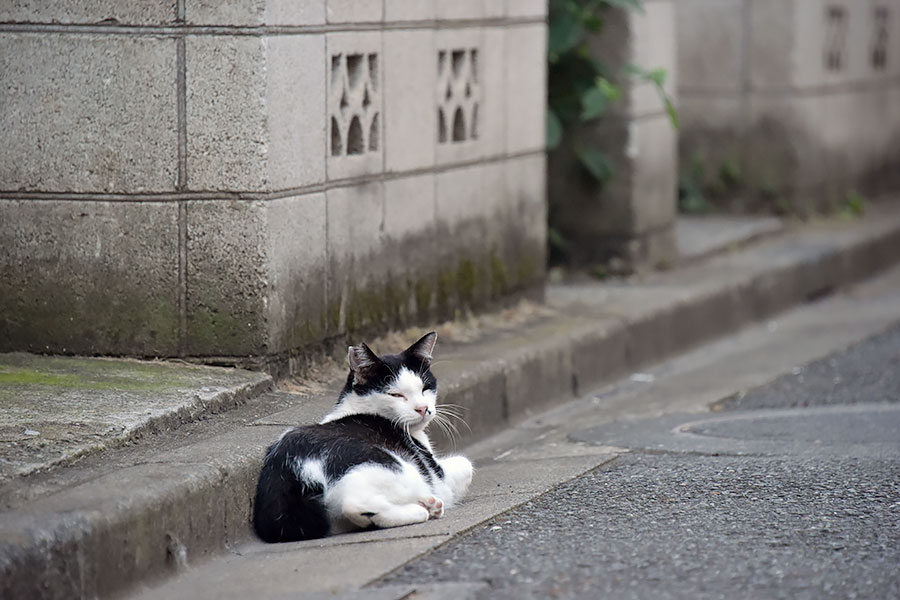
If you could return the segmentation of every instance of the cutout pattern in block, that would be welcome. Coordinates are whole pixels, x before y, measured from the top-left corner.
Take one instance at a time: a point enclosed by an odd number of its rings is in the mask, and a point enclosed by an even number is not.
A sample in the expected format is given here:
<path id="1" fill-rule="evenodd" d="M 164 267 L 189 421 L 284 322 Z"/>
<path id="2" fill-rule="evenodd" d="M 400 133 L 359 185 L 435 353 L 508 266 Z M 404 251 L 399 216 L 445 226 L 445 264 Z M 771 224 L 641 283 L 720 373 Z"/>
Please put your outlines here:
<path id="1" fill-rule="evenodd" d="M 379 117 L 381 101 L 378 85 L 378 55 L 374 53 L 365 54 L 361 53 L 351 54 L 340 53 L 331 56 L 330 79 L 331 94 L 330 99 L 330 145 L 329 154 L 334 157 L 358 155 L 378 151 L 380 143 L 379 128 Z"/>
<path id="2" fill-rule="evenodd" d="M 871 60 L 873 69 L 877 71 L 882 71 L 887 68 L 887 64 L 889 33 L 889 10 L 887 6 L 876 6 L 873 14 L 874 24 Z"/>
<path id="3" fill-rule="evenodd" d="M 438 72 L 436 93 L 437 105 L 437 139 L 440 144 L 455 143 L 476 140 L 479 136 L 479 106 L 481 99 L 481 90 L 478 68 L 478 50 L 472 48 L 438 50 L 437 67 Z"/>
<path id="4" fill-rule="evenodd" d="M 825 66 L 828 71 L 842 71 L 845 61 L 845 54 L 848 26 L 848 18 L 846 8 L 842 6 L 832 5 L 826 7 L 826 33 L 824 51 L 824 58 Z"/>

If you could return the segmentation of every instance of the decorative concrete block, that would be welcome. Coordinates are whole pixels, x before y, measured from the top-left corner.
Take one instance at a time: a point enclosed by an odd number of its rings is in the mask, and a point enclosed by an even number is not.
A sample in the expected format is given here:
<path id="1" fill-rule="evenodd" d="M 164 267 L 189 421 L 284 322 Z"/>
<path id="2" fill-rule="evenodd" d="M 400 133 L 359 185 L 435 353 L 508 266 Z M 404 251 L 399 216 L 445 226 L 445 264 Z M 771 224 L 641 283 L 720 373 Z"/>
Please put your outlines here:
<path id="1" fill-rule="evenodd" d="M 514 197 L 508 193 L 507 184 L 507 173 L 505 161 L 493 161 L 482 164 L 482 180 L 481 201 L 476 211 L 470 217 L 486 217 L 489 222 L 488 227 L 492 225 L 491 218 L 503 214 L 508 213 L 517 209 L 514 202 Z"/>
<path id="2" fill-rule="evenodd" d="M 793 70 L 791 84 L 800 87 L 813 87 L 842 81 L 846 76 L 850 52 L 850 48 L 848 36 L 850 21 L 847 5 L 842 2 L 827 3 L 823 0 L 794 0 L 795 7 L 793 23 L 793 51 L 791 55 Z"/>
<path id="3" fill-rule="evenodd" d="M 498 299 L 512 292 L 532 289 L 543 282 L 546 262 L 547 219 L 546 172 L 546 157 L 542 154 L 534 154 L 486 164 L 484 177 L 486 198 L 488 257 L 490 276 L 490 294 L 493 299 Z"/>
<path id="4" fill-rule="evenodd" d="M 384 14 L 384 0 L 326 0 L 327 4 L 326 13 L 328 23 L 342 23 L 375 22 L 382 21 Z"/>
<path id="5" fill-rule="evenodd" d="M 679 84 L 684 89 L 722 90 L 737 91 L 741 89 L 743 76 L 742 70 L 744 37 L 743 0 L 680 0 L 675 3 L 676 21 L 679 49 L 677 53 Z M 648 63 L 638 62 L 646 67 L 656 67 L 656 62 Z"/>
<path id="6" fill-rule="evenodd" d="M 506 109 L 506 73 L 507 61 L 505 28 L 485 28 L 481 61 L 483 73 L 482 84 L 482 99 L 480 110 L 479 124 L 482 150 L 485 157 L 505 155 L 507 118 Z"/>
<path id="7" fill-rule="evenodd" d="M 378 262 L 383 240 L 384 188 L 381 182 L 329 189 L 326 193 L 328 219 L 327 224 L 328 330 L 331 335 L 374 328 L 382 320 L 384 306 L 373 306 L 373 298 L 379 296 L 371 290 L 379 281 L 379 276 L 384 275 L 386 259 Z"/>
<path id="8" fill-rule="evenodd" d="M 377 251 L 382 241 L 384 212 L 384 189 L 381 181 L 351 186 L 334 188 L 327 191 L 328 237 L 329 258 L 350 256 L 363 258 Z"/>
<path id="9" fill-rule="evenodd" d="M 186 265 L 187 301 L 186 346 L 188 354 L 196 356 L 242 356 L 267 354 L 268 328 L 266 309 L 268 283 L 266 207 L 264 202 L 252 201 L 209 200 L 187 202 L 187 260 Z"/>
<path id="10" fill-rule="evenodd" d="M 286 189 L 323 182 L 325 177 L 325 130 L 322 118 L 325 104 L 324 81 L 324 35 L 274 36 L 269 38 L 221 36 L 197 36 L 187 38 L 187 169 L 189 190 L 263 191 Z M 302 59 L 304 68 L 296 66 Z"/>
<path id="11" fill-rule="evenodd" d="M 187 183 L 190 190 L 265 190 L 270 188 L 267 172 L 269 154 L 266 109 L 266 40 L 258 37 L 212 36 L 190 36 L 186 38 L 187 90 Z"/>
<path id="12" fill-rule="evenodd" d="M 505 216 L 490 209 L 504 201 L 503 172 L 494 165 L 479 165 L 451 169 L 436 175 L 437 229 L 442 240 L 436 295 L 436 307 L 439 318 L 446 318 L 453 314 L 455 308 L 476 306 L 489 300 L 492 296 L 492 261 L 502 266 L 502 240 L 499 234 L 503 229 Z"/>
<path id="13" fill-rule="evenodd" d="M 666 116 L 660 116 L 635 120 L 629 127 L 632 138 L 626 151 L 630 153 L 633 160 L 632 188 L 632 232 L 641 233 L 672 226 L 676 217 L 677 195 L 677 178 L 678 159 L 676 131 Z"/>
<path id="14" fill-rule="evenodd" d="M 399 241 L 416 236 L 433 229 L 435 224 L 435 176 L 430 173 L 389 180 L 384 182 L 384 234 L 389 238 Z"/>
<path id="15" fill-rule="evenodd" d="M 382 257 L 375 260 L 388 274 L 386 281 L 397 312 L 405 311 L 407 316 L 421 322 L 429 316 L 435 295 L 435 282 L 444 266 L 443 250 L 451 241 L 438 230 L 435 215 L 435 175 L 430 173 L 386 180 L 384 184 L 384 227 L 380 253 Z"/>
<path id="16" fill-rule="evenodd" d="M 126 193 L 174 191 L 177 181 L 176 41 L 164 38 L 7 32 L 0 35 L 0 71 L 3 81 L 0 91 L 4 142 L 0 147 L 0 180 L 4 189 L 32 191 Z"/>
<path id="17" fill-rule="evenodd" d="M 670 98 L 676 98 L 679 78 L 677 59 L 677 50 L 675 26 L 676 22 L 674 3 L 670 1 L 654 1 L 645 4 L 644 14 L 628 11 L 632 29 L 632 62 L 648 69 L 663 68 L 666 73 L 664 87 Z M 633 82 L 629 87 L 630 116 L 639 116 L 658 113 L 666 110 L 663 102 L 655 85 L 649 82 Z"/>
<path id="18" fill-rule="evenodd" d="M 483 152 L 482 135 L 484 74 L 482 69 L 483 57 L 483 31 L 477 28 L 440 30 L 436 34 L 436 52 L 434 64 L 436 78 L 433 94 L 437 141 L 436 157 L 438 165 L 480 158 Z"/>
<path id="19" fill-rule="evenodd" d="M 880 70 L 885 78 L 900 76 L 900 53 L 900 8 L 891 8 L 884 5 L 877 5 L 873 10 L 877 22 L 873 23 L 872 54 L 873 68 Z M 887 37 L 886 44 L 883 38 Z"/>
<path id="20" fill-rule="evenodd" d="M 325 35 L 300 35 L 265 38 L 267 52 L 266 71 L 266 100 L 269 147 L 267 155 L 268 182 L 272 189 L 284 189 L 320 183 L 325 180 L 326 124 L 323 120 L 325 101 Z"/>
<path id="21" fill-rule="evenodd" d="M 768 194 L 779 198 L 801 213 L 837 209 L 850 189 L 878 189 L 891 179 L 899 158 L 895 150 L 898 137 L 897 130 L 886 126 L 883 115 L 890 114 L 890 95 L 876 88 L 858 90 L 848 89 L 836 93 L 779 98 L 764 96 L 751 96 L 747 139 L 745 143 L 745 169 L 748 179 L 757 182 Z"/>
<path id="22" fill-rule="evenodd" d="M 281 198 L 265 202 L 267 230 L 266 243 L 268 290 L 268 351 L 282 352 L 316 343 L 325 336 L 326 294 L 326 201 L 324 192 L 296 197 Z"/>
<path id="23" fill-rule="evenodd" d="M 682 172 L 690 172 L 696 165 L 701 165 L 706 180 L 698 183 L 710 184 L 720 179 L 720 170 L 726 163 L 741 166 L 742 149 L 741 151 L 744 122 L 743 101 L 739 96 L 733 95 L 719 96 L 699 92 L 690 94 L 680 93 L 678 109 L 679 127 L 678 131 L 680 168 Z"/>
<path id="24" fill-rule="evenodd" d="M 507 140 L 506 149 L 508 153 L 515 153 L 543 149 L 545 145 L 546 107 L 546 41 L 547 29 L 543 23 L 508 27 L 506 36 L 507 68 L 506 84 L 507 129 Z"/>
<path id="25" fill-rule="evenodd" d="M 546 18 L 548 10 L 548 0 L 506 0 L 506 10 L 507 16 L 511 18 L 530 17 L 535 17 Z"/>
<path id="26" fill-rule="evenodd" d="M 96 2 L 80 2 L 69 0 L 47 0 L 40 2 L 25 0 L 5 0 L 0 7 L 0 22 L 7 23 L 97 24 L 103 22 L 115 25 L 167 25 L 176 22 L 176 0 L 152 0 L 137 2 L 126 0 L 100 0 Z"/>
<path id="27" fill-rule="evenodd" d="M 855 2 L 851 0 L 847 4 L 847 40 L 846 77 L 838 80 L 840 81 L 877 83 L 881 78 L 880 73 L 873 68 L 870 55 L 875 33 L 875 18 L 873 8 L 877 3 Z M 899 4 L 896 9 L 900 9 Z"/>
<path id="28" fill-rule="evenodd" d="M 277 25 L 317 25 L 325 23 L 325 0 L 304 0 L 300 1 L 292 0 L 269 0 L 266 9 L 266 24 Z"/>
<path id="29" fill-rule="evenodd" d="M 436 11 L 438 20 L 480 19 L 484 17 L 486 0 L 455 0 L 451 2 L 441 1 L 436 2 Z"/>
<path id="30" fill-rule="evenodd" d="M 789 199 L 798 187 L 798 176 L 806 170 L 803 163 L 816 163 L 822 160 L 819 146 L 809 143 L 811 139 L 800 115 L 794 98 L 773 96 L 766 94 L 753 94 L 748 97 L 748 114 L 745 126 L 747 133 L 743 141 L 744 168 L 747 179 L 756 182 L 770 196 Z M 821 118 L 818 107 L 814 104 L 805 107 L 813 112 L 808 117 L 815 119 Z"/>
<path id="31" fill-rule="evenodd" d="M 382 172 L 384 167 L 383 114 L 382 96 L 384 63 L 381 32 L 327 34 L 327 63 L 328 72 L 327 87 L 327 175 L 329 180 L 341 179 Z"/>
<path id="32" fill-rule="evenodd" d="M 325 23 L 325 0 L 230 0 L 226 2 L 218 2 L 214 0 L 185 0 L 185 18 L 188 23 L 198 25 L 226 25 L 239 26 L 284 25 L 298 26 L 309 25 L 320 25 Z"/>
<path id="33" fill-rule="evenodd" d="M 328 327 L 331 334 L 372 331 L 388 324 L 388 312 L 400 307 L 388 305 L 384 292 L 389 285 L 390 271 L 395 261 L 384 254 L 384 186 L 380 181 L 358 185 L 331 189 L 326 192 L 328 207 Z"/>
<path id="34" fill-rule="evenodd" d="M 439 0 L 385 0 L 384 11 L 384 22 L 414 21 L 421 21 L 434 19 L 435 15 L 435 7 Z"/>
<path id="35" fill-rule="evenodd" d="M 671 226 L 674 222 L 677 200 L 677 146 L 675 131 L 665 115 L 658 115 L 609 125 L 597 134 L 609 140 L 607 152 L 616 169 L 614 177 L 604 186 L 602 198 L 595 201 L 602 205 L 592 219 L 595 230 L 614 236 L 633 237 L 642 235 L 654 229 Z M 570 216 L 578 220 L 577 212 Z"/>
<path id="36" fill-rule="evenodd" d="M 749 74 L 751 87 L 755 90 L 770 89 L 782 89 L 791 85 L 793 74 L 792 61 L 794 40 L 793 36 L 795 3 L 782 0 L 755 0 L 748 5 L 749 13 L 749 28 L 752 36 L 747 45 L 748 50 Z M 696 43 L 679 34 L 679 53 L 688 45 Z"/>
<path id="37" fill-rule="evenodd" d="M 107 227 L 147 222 L 145 234 L 165 252 L 165 266 L 133 274 L 171 296 L 169 330 L 159 334 L 161 318 L 138 309 L 139 320 L 93 339 L 79 329 L 77 337 L 98 352 L 116 351 L 218 358 L 277 369 L 296 367 L 303 350 L 343 334 L 367 335 L 429 319 L 446 318 L 517 292 L 533 292 L 543 273 L 546 206 L 542 200 L 545 87 L 546 4 L 530 0 L 513 7 L 505 0 L 420 1 L 394 0 L 229 0 L 221 5 L 205 0 L 153 0 L 136 8 L 105 0 L 97 7 L 66 12 L 66 0 L 50 0 L 70 19 L 102 13 L 140 25 L 189 26 L 166 39 L 119 29 L 115 35 L 64 32 L 0 34 L 0 65 L 6 82 L 0 99 L 11 111 L 12 150 L 0 151 L 0 175 L 15 188 L 38 192 L 189 193 L 191 200 L 126 204 L 170 210 L 168 222 L 112 215 Z M 99 137 L 72 116 L 88 123 L 117 145 L 103 160 L 127 159 L 124 180 L 95 186 L 77 167 L 92 158 L 83 132 Z M 54 72 L 46 85 L 21 67 L 43 51 Z M 111 109 L 105 107 L 110 65 L 117 67 L 124 54 L 128 81 L 113 80 Z M 5 160 L 21 156 L 41 158 L 33 182 L 21 170 L 37 160 Z M 184 114 L 179 112 L 180 67 L 186 79 Z M 0 10 L 50 14 L 18 3 Z M 43 126 L 41 153 L 26 145 Z M 505 159 L 512 139 L 516 170 Z M 118 239 L 117 255 L 128 256 L 127 243 Z M 25 255 L 21 273 L 36 271 Z M 136 233 L 134 246 L 144 252 L 144 238 Z M 170 279 L 156 283 L 157 269 Z M 175 16 L 160 16 L 167 5 Z M 508 114 L 517 130 L 507 130 Z"/>
<path id="38" fill-rule="evenodd" d="M 505 164 L 506 178 L 506 193 L 521 222 L 515 225 L 522 233 L 523 246 L 527 244 L 528 250 L 519 248 L 517 252 L 524 259 L 528 252 L 535 253 L 533 278 L 543 278 L 543 266 L 546 261 L 547 217 L 548 204 L 547 199 L 547 162 L 545 154 L 539 154 L 509 159 Z"/>
<path id="39" fill-rule="evenodd" d="M 384 60 L 385 170 L 389 172 L 433 167 L 435 162 L 435 150 L 437 134 L 434 104 L 432 100 L 436 83 L 434 31 L 430 29 L 420 30 L 397 30 L 384 32 Z"/>
<path id="40" fill-rule="evenodd" d="M 467 222 L 479 216 L 485 216 L 483 191 L 484 187 L 484 166 L 476 165 L 453 169 L 436 174 L 436 217 L 440 226 L 444 227 L 449 231 L 454 231 Z"/>
<path id="41" fill-rule="evenodd" d="M 484 0 L 483 18 L 488 19 L 499 19 L 506 16 L 506 0 Z"/>
<path id="42" fill-rule="evenodd" d="M 878 74 L 872 69 L 870 51 L 874 30 L 874 17 L 871 4 L 866 2 L 811 0 L 796 0 L 793 26 L 794 50 L 792 57 L 794 69 L 793 83 L 799 87 L 813 87 L 825 85 L 839 85 L 867 80 L 878 80 Z"/>
<path id="43" fill-rule="evenodd" d="M 141 202 L 121 203 L 70 200 L 66 201 L 0 200 L 0 273 L 0 351 L 23 350 L 40 353 L 123 354 L 150 356 L 177 354 L 179 342 L 179 294 L 178 207 L 176 203 Z"/>

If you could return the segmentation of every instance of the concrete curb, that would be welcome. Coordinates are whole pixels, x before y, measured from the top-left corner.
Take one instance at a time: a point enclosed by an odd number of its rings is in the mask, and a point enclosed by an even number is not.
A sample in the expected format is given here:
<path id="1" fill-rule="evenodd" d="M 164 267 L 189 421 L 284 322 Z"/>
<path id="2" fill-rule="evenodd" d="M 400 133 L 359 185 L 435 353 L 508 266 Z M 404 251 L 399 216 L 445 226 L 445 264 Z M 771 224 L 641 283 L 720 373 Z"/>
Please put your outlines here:
<path id="1" fill-rule="evenodd" d="M 463 440 L 468 443 L 498 431 L 555 402 L 564 401 L 616 377 L 843 286 L 864 279 L 900 260 L 900 210 L 876 207 L 870 216 L 860 222 L 810 226 L 746 249 L 628 285 L 593 285 L 548 290 L 548 301 L 561 315 L 495 339 L 453 350 L 440 377 L 442 401 L 466 406 L 472 432 Z M 174 574 L 185 565 L 185 556 L 195 563 L 249 536 L 250 499 L 264 448 L 285 428 L 331 402 L 324 398 L 310 406 L 285 411 L 229 433 L 187 447 L 153 456 L 153 460 L 41 499 L 25 508 L 0 515 L 0 597 L 91 598 L 118 594 L 139 581 Z"/>

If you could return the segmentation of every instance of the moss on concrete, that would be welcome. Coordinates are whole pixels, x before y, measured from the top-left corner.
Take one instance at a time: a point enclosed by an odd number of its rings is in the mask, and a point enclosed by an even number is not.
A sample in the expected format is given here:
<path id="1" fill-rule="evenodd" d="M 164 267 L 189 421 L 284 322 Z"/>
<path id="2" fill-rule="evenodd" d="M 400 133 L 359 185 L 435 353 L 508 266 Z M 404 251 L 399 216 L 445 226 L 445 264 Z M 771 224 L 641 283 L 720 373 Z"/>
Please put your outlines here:
<path id="1" fill-rule="evenodd" d="M 490 257 L 491 287 L 491 294 L 492 298 L 499 298 L 507 293 L 509 284 L 506 267 L 496 250 L 493 250 Z"/>
<path id="2" fill-rule="evenodd" d="M 417 279 L 414 285 L 415 303 L 418 318 L 421 319 L 427 318 L 430 313 L 431 303 L 434 287 L 434 282 L 426 279 Z"/>
<path id="3" fill-rule="evenodd" d="M 34 283 L 11 290 L 0 287 L 0 351 L 21 350 L 77 354 L 116 353 L 144 356 L 177 355 L 179 322 L 176 298 L 137 293 L 111 292 L 101 285 L 86 296 L 69 296 L 64 285 L 55 285 Z"/>
<path id="4" fill-rule="evenodd" d="M 476 286 L 480 283 L 478 270 L 474 262 L 467 258 L 462 258 L 458 264 L 456 278 L 456 285 L 458 296 L 464 307 L 469 307 L 473 305 L 475 297 Z"/>
<path id="5" fill-rule="evenodd" d="M 134 391 L 162 391 L 169 387 L 168 382 L 154 381 L 143 381 L 118 377 L 112 377 L 101 380 L 89 378 L 81 374 L 69 373 L 54 373 L 25 369 L 13 369 L 0 366 L 0 386 L 20 386 L 25 385 L 46 386 L 87 390 Z"/>

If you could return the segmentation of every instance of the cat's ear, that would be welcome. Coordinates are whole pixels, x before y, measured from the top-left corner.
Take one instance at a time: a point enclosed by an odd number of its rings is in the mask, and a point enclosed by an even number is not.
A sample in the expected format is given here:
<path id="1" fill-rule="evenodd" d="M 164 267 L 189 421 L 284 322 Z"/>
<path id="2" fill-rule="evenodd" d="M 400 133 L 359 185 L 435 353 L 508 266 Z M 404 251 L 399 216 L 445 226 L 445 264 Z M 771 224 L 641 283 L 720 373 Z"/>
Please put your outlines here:
<path id="1" fill-rule="evenodd" d="M 348 349 L 348 360 L 350 368 L 354 375 L 354 381 L 360 384 L 364 384 L 372 372 L 381 362 L 377 355 L 363 342 L 358 346 L 350 346 Z"/>
<path id="2" fill-rule="evenodd" d="M 408 355 L 414 356 L 426 363 L 430 363 L 432 359 L 432 354 L 437 338 L 437 334 L 434 332 L 430 332 L 424 336 L 408 348 L 404 353 Z"/>

